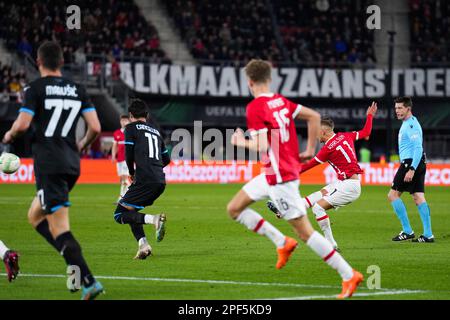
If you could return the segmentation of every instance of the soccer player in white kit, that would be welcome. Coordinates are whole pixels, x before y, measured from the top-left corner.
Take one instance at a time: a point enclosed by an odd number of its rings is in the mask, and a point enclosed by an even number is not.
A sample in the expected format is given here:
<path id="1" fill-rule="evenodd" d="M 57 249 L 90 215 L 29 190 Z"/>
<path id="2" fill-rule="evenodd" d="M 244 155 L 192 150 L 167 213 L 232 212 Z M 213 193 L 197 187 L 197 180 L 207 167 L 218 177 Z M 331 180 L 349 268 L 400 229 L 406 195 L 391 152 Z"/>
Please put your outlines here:
<path id="1" fill-rule="evenodd" d="M 299 119 L 307 120 L 308 126 L 308 144 L 307 151 L 301 156 L 305 157 L 313 157 L 320 124 L 320 114 L 306 107 L 293 103 L 282 96 L 270 92 L 271 75 L 271 67 L 269 63 L 261 60 L 252 60 L 246 65 L 245 70 L 250 90 L 255 99 L 247 105 L 247 125 L 252 139 L 247 140 L 242 130 L 238 129 L 232 136 L 232 144 L 243 148 L 262 153 L 267 156 L 268 160 L 265 166 L 265 172 L 247 183 L 234 197 L 227 206 L 227 211 L 232 218 L 259 234 L 266 236 L 276 245 L 278 253 L 277 269 L 284 266 L 297 245 L 297 241 L 284 235 L 272 225 L 266 221 L 255 211 L 247 207 L 256 201 L 269 198 L 279 207 L 282 217 L 289 222 L 300 239 L 304 242 L 330 266 L 338 272 L 343 280 L 342 285 L 342 292 L 337 296 L 341 299 L 351 297 L 363 279 L 362 274 L 352 268 L 324 237 L 312 228 L 307 216 L 306 209 L 298 191 L 299 185 L 299 171 L 301 166 L 295 125 L 294 120 Z"/>

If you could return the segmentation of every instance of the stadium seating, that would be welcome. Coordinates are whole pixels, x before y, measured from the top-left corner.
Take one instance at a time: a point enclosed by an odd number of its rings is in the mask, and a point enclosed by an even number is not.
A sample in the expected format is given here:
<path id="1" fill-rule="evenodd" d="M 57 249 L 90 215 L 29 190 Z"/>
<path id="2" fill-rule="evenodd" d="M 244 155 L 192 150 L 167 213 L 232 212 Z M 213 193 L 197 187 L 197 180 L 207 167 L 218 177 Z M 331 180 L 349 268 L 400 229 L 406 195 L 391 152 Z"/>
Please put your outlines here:
<path id="1" fill-rule="evenodd" d="M 320 1 L 298 0 L 280 0 L 273 3 L 284 44 L 288 51 L 289 60 L 297 64 L 316 65 L 320 66 L 324 64 L 331 65 L 348 65 L 358 63 L 372 63 L 376 62 L 373 45 L 374 40 L 373 33 L 364 27 L 367 17 L 363 8 L 367 8 L 366 1 L 348 0 L 328 0 L 328 6 L 320 7 Z"/>
<path id="2" fill-rule="evenodd" d="M 206 63 L 233 61 L 237 64 L 255 57 L 276 61 L 282 60 L 280 49 L 275 41 L 272 21 L 265 1 L 259 0 L 240 1 L 236 0 L 223 1 L 219 0 L 207 0 L 203 1 L 197 0 L 186 1 L 178 0 L 163 1 L 166 5 L 169 15 L 173 17 L 175 24 L 178 28 L 181 35 L 187 42 L 194 57 L 199 60 L 207 60 Z"/>
<path id="3" fill-rule="evenodd" d="M 246 61 L 251 57 L 260 57 L 276 63 L 284 62 L 310 65 L 327 63 L 327 65 L 339 64 L 372 63 L 376 60 L 373 47 L 373 35 L 364 27 L 366 18 L 364 10 L 358 10 L 358 4 L 362 5 L 361 1 L 351 0 L 330 0 L 326 11 L 320 11 L 313 0 L 287 0 L 273 1 L 271 6 L 267 6 L 267 1 L 255 0 L 245 2 L 234 0 L 223 2 L 219 0 L 193 0 L 189 1 L 173 0 L 165 0 L 166 7 L 183 37 L 187 41 L 194 58 L 201 60 L 217 60 Z M 276 41 L 278 31 L 282 41 Z M 283 49 L 287 50 L 286 55 L 282 55 Z"/>
<path id="4" fill-rule="evenodd" d="M 107 54 L 119 60 L 124 56 L 139 57 L 147 57 L 156 62 L 167 61 L 166 53 L 161 50 L 157 31 L 154 26 L 148 24 L 133 1 L 103 0 L 97 0 L 89 1 L 85 0 L 75 2 L 82 9 L 82 32 L 75 30 L 68 30 L 65 26 L 66 13 L 62 8 L 61 1 L 52 0 L 43 2 L 35 2 L 24 0 L 11 1 L 0 0 L 0 10 L 2 14 L 2 23 L 0 27 L 0 36 L 10 50 L 16 50 L 21 53 L 27 53 L 35 56 L 38 45 L 45 39 L 57 39 L 62 45 L 66 63 L 74 62 L 78 53 L 95 54 Z M 71 5 L 73 1 L 65 0 L 66 6 Z"/>
<path id="5" fill-rule="evenodd" d="M 438 63 L 441 65 L 450 63 L 450 40 L 448 36 L 448 31 L 450 27 L 450 1 L 420 0 L 410 0 L 411 45 L 411 62 L 413 66 L 419 66 L 432 65 Z"/>

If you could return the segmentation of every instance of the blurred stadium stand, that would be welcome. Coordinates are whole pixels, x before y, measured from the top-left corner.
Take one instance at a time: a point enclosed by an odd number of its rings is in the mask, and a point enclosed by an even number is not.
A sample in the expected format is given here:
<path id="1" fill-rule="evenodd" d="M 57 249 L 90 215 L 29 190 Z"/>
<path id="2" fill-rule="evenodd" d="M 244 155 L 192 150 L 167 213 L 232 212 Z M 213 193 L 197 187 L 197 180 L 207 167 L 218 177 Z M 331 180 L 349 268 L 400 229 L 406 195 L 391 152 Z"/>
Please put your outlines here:
<path id="1" fill-rule="evenodd" d="M 450 22 L 450 1 L 436 0 L 410 0 L 410 14 L 411 48 L 411 62 L 413 66 L 450 66 L 450 40 L 449 36 Z"/>

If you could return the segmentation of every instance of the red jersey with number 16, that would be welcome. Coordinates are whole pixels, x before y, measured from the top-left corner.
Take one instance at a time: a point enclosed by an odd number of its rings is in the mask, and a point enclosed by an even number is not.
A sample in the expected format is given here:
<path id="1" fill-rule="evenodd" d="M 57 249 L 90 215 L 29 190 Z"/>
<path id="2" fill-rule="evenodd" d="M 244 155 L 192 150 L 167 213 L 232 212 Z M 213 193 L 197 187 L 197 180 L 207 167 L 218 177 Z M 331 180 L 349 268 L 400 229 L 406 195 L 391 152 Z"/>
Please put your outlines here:
<path id="1" fill-rule="evenodd" d="M 302 106 L 294 103 L 279 94 L 267 93 L 259 96 L 247 105 L 247 126 L 252 137 L 257 140 L 257 135 L 263 133 L 267 133 L 269 147 L 269 151 L 262 160 L 265 165 L 265 173 L 267 181 L 271 185 L 299 179 L 300 162 L 299 155 L 299 148 L 294 119 L 301 110 Z"/>
<path id="2" fill-rule="evenodd" d="M 301 171 L 302 173 L 321 163 L 328 162 L 336 172 L 339 180 L 344 180 L 349 178 L 355 174 L 362 174 L 363 172 L 358 163 L 354 145 L 354 141 L 368 137 L 370 135 L 372 128 L 372 122 L 373 116 L 369 115 L 367 118 L 366 123 L 363 129 L 359 131 L 338 133 L 334 134 L 324 145 L 317 155 L 302 167 Z"/>

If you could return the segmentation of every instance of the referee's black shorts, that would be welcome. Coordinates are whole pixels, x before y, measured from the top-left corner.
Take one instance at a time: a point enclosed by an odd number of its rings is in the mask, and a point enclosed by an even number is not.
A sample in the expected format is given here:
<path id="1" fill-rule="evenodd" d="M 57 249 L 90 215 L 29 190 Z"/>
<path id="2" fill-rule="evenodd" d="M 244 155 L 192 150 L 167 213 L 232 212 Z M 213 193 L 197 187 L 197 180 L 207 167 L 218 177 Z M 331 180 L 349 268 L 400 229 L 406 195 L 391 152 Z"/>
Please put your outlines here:
<path id="1" fill-rule="evenodd" d="M 400 166 L 394 178 L 392 185 L 392 189 L 401 192 L 409 192 L 410 194 L 419 193 L 425 193 L 426 160 L 425 155 L 424 155 L 415 171 L 412 181 L 408 183 L 404 181 L 404 177 L 409 170 L 412 163 L 412 159 L 406 159 L 402 161 Z"/>
<path id="2" fill-rule="evenodd" d="M 134 182 L 136 183 L 131 184 L 128 190 L 119 203 L 127 206 L 132 207 L 137 211 L 144 209 L 144 207 L 151 206 L 156 199 L 164 192 L 166 184 L 162 183 L 138 183 Z"/>

